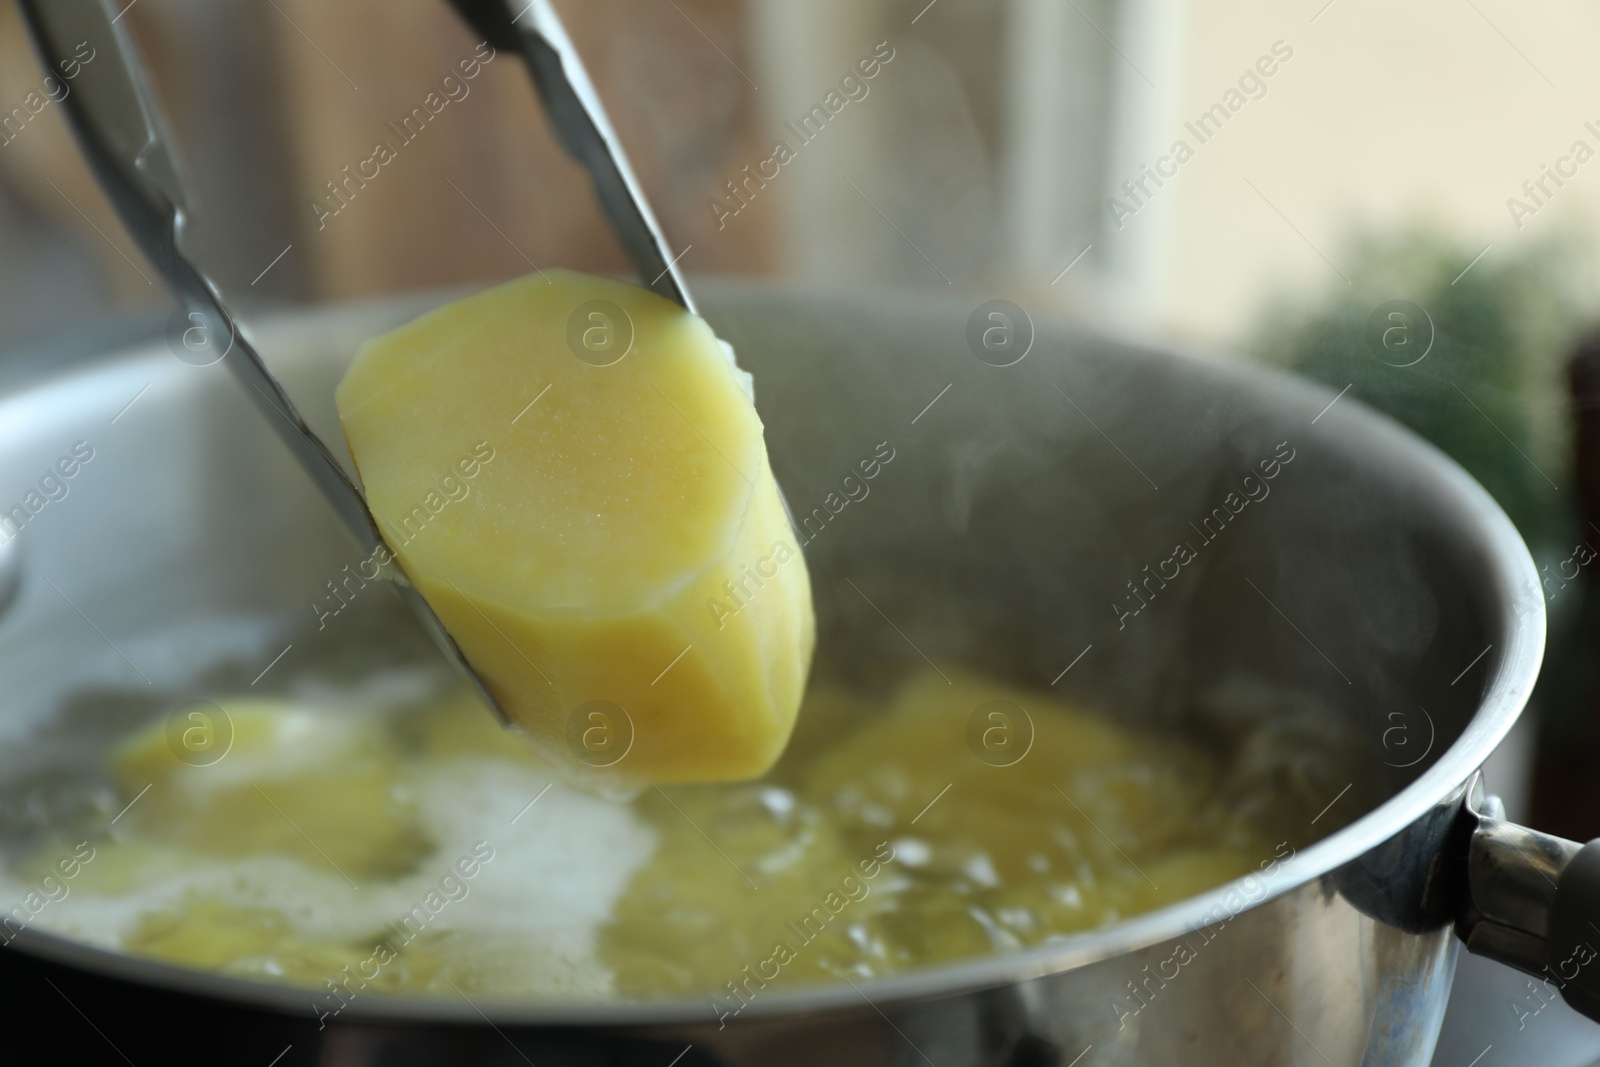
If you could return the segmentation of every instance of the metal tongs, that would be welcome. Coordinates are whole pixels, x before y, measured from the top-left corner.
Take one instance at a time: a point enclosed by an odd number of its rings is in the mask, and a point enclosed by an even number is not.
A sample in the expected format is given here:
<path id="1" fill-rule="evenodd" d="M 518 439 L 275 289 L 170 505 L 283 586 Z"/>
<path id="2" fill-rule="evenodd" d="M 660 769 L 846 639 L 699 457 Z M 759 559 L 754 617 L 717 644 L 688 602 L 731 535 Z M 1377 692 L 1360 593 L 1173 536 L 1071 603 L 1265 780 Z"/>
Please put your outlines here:
<path id="1" fill-rule="evenodd" d="M 362 493 L 324 443 L 305 423 L 284 388 L 237 326 L 214 282 L 183 251 L 189 208 L 175 146 L 136 48 L 107 0 L 17 0 L 42 63 L 54 72 L 86 41 L 94 50 L 95 62 L 81 65 L 71 92 L 63 101 L 71 128 L 100 185 L 125 226 L 186 308 L 207 318 L 230 343 L 223 358 L 267 420 L 335 510 L 362 550 L 372 556 L 385 542 Z M 521 54 L 563 147 L 588 170 L 606 217 L 648 288 L 692 311 L 696 309 L 580 58 L 549 0 L 452 0 L 456 10 L 492 47 Z M 473 682 L 484 700 L 505 721 L 504 710 L 476 673 L 425 599 L 409 583 L 397 582 L 403 597 L 449 660 Z"/>

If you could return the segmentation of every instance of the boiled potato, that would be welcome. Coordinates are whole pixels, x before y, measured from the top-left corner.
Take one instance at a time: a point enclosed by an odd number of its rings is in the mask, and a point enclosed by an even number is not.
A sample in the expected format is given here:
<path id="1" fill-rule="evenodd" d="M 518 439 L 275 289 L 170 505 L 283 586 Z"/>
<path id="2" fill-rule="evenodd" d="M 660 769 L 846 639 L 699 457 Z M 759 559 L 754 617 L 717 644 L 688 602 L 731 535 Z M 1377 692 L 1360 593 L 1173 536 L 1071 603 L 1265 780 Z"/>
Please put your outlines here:
<path id="1" fill-rule="evenodd" d="M 795 720 L 814 643 L 809 578 L 775 484 L 746 380 L 703 319 L 635 285 L 549 270 L 457 301 L 363 346 L 336 393 L 340 417 L 370 506 L 407 577 L 433 607 L 495 698 L 541 753 L 581 777 L 663 782 L 732 780 L 760 776 L 780 755 Z"/>

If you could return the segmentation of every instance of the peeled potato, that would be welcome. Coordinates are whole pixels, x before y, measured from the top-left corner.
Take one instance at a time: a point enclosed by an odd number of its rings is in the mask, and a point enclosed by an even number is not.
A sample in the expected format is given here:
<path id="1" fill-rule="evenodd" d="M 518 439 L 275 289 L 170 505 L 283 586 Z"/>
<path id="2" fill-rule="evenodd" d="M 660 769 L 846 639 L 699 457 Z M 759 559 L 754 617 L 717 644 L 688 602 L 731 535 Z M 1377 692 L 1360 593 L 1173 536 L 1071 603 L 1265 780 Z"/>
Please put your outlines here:
<path id="1" fill-rule="evenodd" d="M 256 698 L 228 698 L 219 704 L 199 700 L 177 723 L 158 721 L 124 741 L 114 753 L 112 765 L 125 796 L 133 799 L 122 822 L 142 836 L 165 844 L 184 843 L 220 856 L 287 855 L 357 882 L 394 876 L 411 868 L 432 846 L 416 824 L 414 805 L 391 791 L 398 761 L 382 745 L 382 722 L 370 716 L 335 715 L 282 701 Z M 203 743 L 190 744 L 190 734 Z"/>
<path id="2" fill-rule="evenodd" d="M 508 715 L 542 752 L 579 775 L 637 782 L 714 781 L 757 777 L 778 758 L 793 726 L 815 641 L 808 573 L 784 513 L 745 378 L 704 321 L 641 287 L 551 270 L 464 298 L 364 345 L 337 390 L 337 406 L 368 502 L 407 577 L 429 602 Z"/>

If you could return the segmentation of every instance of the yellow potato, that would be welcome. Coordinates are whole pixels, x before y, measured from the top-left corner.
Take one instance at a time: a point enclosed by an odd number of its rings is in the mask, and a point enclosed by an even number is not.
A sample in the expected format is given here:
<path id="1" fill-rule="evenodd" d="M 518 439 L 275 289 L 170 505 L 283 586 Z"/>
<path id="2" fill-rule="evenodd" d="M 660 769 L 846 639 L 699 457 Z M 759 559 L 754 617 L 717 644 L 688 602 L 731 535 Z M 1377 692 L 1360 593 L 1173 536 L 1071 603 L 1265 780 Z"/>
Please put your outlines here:
<path id="1" fill-rule="evenodd" d="M 744 377 L 704 321 L 639 286 L 550 270 L 467 297 L 364 345 L 337 391 L 338 410 L 369 502 L 402 569 L 438 614 L 491 692 L 541 753 L 577 776 L 636 782 L 740 780 L 762 774 L 784 750 L 800 701 L 815 639 L 808 574 L 783 510 Z"/>
<path id="2" fill-rule="evenodd" d="M 226 752 L 210 752 L 195 760 L 166 722 L 158 721 L 125 741 L 113 754 L 112 765 L 127 797 L 139 797 L 122 820 L 140 839 L 197 848 L 218 856 L 285 855 L 356 880 L 390 877 L 410 869 L 433 845 L 418 829 L 412 805 L 392 794 L 397 759 L 385 740 L 384 721 L 373 716 L 339 715 L 264 699 L 236 698 L 208 706 L 213 717 L 227 723 Z M 103 863 L 93 871 L 96 880 L 110 876 L 114 863 Z"/>

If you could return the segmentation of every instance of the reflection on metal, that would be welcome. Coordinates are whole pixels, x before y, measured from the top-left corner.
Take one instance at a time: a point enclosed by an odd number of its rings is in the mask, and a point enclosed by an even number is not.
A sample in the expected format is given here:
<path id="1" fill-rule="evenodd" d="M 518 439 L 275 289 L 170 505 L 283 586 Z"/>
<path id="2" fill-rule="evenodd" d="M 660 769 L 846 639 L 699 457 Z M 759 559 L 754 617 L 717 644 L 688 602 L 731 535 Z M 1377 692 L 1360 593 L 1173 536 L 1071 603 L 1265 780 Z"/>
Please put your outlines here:
<path id="1" fill-rule="evenodd" d="M 13 534 L 6 540 L 0 542 L 0 616 L 5 612 L 19 591 L 21 583 L 21 553 L 19 537 Z M 0 537 L 8 537 L 4 529 L 0 527 Z"/>

